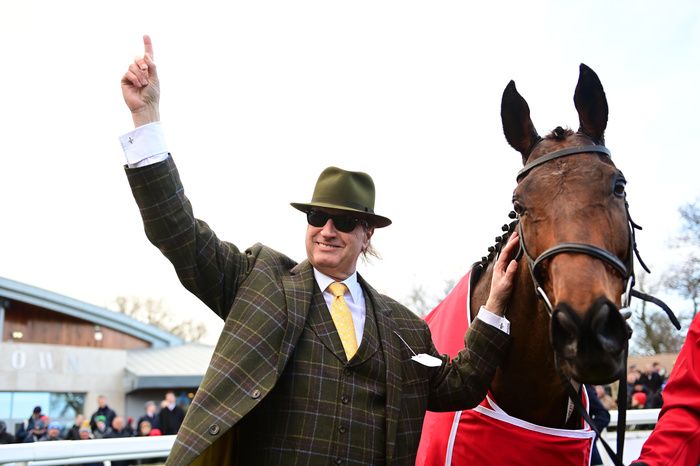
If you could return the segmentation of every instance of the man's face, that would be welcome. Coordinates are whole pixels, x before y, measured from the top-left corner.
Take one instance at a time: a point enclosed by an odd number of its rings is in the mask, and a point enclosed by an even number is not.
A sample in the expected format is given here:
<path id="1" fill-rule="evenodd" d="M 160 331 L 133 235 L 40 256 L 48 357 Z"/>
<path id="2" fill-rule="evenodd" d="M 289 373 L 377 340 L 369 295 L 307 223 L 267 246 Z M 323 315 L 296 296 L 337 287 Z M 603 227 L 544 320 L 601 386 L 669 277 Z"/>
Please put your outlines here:
<path id="1" fill-rule="evenodd" d="M 146 406 L 146 411 L 148 415 L 152 415 L 155 413 L 156 409 L 155 404 L 150 404 Z"/>
<path id="2" fill-rule="evenodd" d="M 52 428 L 48 430 L 48 436 L 51 438 L 58 438 L 60 433 L 60 430 L 56 428 Z"/>
<path id="3" fill-rule="evenodd" d="M 104 408 L 106 406 L 107 402 L 106 398 L 104 397 L 98 397 L 98 405 L 100 408 Z"/>
<path id="4" fill-rule="evenodd" d="M 175 395 L 172 393 L 167 393 L 165 398 L 168 404 L 174 404 L 175 402 Z"/>
<path id="5" fill-rule="evenodd" d="M 307 225 L 306 240 L 306 248 L 308 260 L 319 271 L 337 280 L 343 280 L 355 272 L 358 257 L 367 246 L 373 233 L 373 227 L 366 230 L 360 222 L 353 231 L 346 233 L 338 230 L 330 218 L 322 227 Z M 333 209 L 316 209 L 331 215 L 343 215 L 348 213 Z"/>

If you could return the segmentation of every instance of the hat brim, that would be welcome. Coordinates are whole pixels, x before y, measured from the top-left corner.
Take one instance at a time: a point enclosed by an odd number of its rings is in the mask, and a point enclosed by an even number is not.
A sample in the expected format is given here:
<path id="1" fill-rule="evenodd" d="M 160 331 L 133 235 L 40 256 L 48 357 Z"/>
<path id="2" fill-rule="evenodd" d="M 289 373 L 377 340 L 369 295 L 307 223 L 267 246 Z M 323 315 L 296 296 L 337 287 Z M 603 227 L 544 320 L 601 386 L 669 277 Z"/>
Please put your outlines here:
<path id="1" fill-rule="evenodd" d="M 360 210 L 334 204 L 318 202 L 313 202 L 311 203 L 290 203 L 291 206 L 305 213 L 315 207 L 325 208 L 350 212 L 356 213 L 360 216 L 368 220 L 371 225 L 376 228 L 382 228 L 390 225 L 392 222 L 389 218 Z"/>

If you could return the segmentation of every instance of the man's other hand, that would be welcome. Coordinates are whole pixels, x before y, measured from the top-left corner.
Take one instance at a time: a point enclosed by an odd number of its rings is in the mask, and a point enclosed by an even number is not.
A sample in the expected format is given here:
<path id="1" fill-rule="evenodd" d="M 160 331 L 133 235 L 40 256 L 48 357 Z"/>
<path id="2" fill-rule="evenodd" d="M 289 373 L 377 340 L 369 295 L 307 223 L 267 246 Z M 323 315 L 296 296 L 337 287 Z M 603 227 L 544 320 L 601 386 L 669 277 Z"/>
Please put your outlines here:
<path id="1" fill-rule="evenodd" d="M 486 309 L 500 316 L 504 315 L 511 293 L 517 267 L 517 261 L 513 259 L 520 240 L 516 230 L 510 237 L 506 245 L 501 251 L 494 266 L 489 296 L 485 306 Z"/>

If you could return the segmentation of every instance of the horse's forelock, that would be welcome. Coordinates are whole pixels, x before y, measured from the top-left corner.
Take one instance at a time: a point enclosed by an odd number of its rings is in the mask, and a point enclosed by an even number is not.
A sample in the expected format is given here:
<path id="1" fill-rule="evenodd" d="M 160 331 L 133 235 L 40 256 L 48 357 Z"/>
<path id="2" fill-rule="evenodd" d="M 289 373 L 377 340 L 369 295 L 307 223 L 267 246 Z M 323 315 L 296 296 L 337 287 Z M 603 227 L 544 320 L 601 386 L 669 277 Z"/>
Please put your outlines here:
<path id="1" fill-rule="evenodd" d="M 560 126 L 558 126 L 549 133 L 544 139 L 555 140 L 560 141 L 566 139 L 566 138 L 575 134 L 575 132 L 569 128 L 563 128 Z"/>

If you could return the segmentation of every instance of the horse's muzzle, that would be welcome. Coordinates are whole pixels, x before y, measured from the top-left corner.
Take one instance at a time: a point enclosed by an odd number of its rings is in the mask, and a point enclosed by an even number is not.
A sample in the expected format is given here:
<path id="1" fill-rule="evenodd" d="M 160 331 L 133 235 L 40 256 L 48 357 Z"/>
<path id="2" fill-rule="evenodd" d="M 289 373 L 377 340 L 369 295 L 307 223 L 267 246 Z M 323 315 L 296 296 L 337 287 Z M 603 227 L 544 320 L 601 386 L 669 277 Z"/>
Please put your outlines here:
<path id="1" fill-rule="evenodd" d="M 553 312 L 550 330 L 550 338 L 561 368 L 565 374 L 582 383 L 597 384 L 610 383 L 618 377 L 624 365 L 624 352 L 629 334 L 625 322 L 616 305 L 607 298 L 601 297 L 592 304 L 582 317 L 578 314 L 566 303 L 559 303 Z"/>

